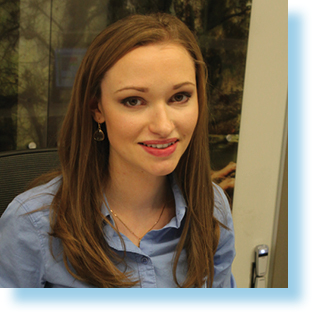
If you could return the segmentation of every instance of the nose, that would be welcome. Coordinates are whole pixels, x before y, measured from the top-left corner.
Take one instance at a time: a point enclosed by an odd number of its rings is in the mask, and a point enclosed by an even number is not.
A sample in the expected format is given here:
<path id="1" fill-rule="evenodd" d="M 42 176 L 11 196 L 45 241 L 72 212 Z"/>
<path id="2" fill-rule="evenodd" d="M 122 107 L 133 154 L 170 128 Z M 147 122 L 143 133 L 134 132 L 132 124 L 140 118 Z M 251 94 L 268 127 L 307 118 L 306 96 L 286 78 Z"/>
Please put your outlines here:
<path id="1" fill-rule="evenodd" d="M 175 127 L 174 124 L 171 113 L 171 109 L 169 105 L 164 103 L 159 103 L 161 104 L 156 104 L 153 108 L 151 115 L 149 127 L 149 130 L 153 133 L 160 136 L 160 137 L 165 138 L 171 134 Z"/>

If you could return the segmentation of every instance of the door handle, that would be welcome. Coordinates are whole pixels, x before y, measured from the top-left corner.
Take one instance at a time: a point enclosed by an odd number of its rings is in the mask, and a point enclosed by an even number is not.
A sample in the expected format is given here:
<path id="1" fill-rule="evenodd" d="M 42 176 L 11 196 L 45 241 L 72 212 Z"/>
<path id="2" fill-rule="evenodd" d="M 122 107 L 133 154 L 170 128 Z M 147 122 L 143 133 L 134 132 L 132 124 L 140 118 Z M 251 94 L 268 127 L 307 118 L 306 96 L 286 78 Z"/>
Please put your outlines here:
<path id="1" fill-rule="evenodd" d="M 264 244 L 256 246 L 255 251 L 255 262 L 253 263 L 252 270 L 252 280 L 251 287 L 254 288 L 265 288 L 266 286 L 265 276 L 267 271 L 268 260 L 269 250 L 268 246 Z"/>

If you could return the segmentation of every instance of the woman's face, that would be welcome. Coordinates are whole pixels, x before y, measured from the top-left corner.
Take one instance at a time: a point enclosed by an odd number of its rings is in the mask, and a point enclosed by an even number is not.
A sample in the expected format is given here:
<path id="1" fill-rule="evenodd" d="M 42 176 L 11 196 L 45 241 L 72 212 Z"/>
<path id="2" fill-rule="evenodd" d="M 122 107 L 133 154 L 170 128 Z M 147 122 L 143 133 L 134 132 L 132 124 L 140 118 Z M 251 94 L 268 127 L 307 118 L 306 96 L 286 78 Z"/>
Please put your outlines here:
<path id="1" fill-rule="evenodd" d="M 126 54 L 105 74 L 101 84 L 101 98 L 97 109 L 94 113 L 94 119 L 100 123 L 106 123 L 108 137 L 110 144 L 109 165 L 111 173 L 117 171 L 125 174 L 140 173 L 148 173 L 155 176 L 163 176 L 173 172 L 190 141 L 198 119 L 198 103 L 195 68 L 194 62 L 187 51 L 180 45 L 165 43 L 139 47 Z"/>

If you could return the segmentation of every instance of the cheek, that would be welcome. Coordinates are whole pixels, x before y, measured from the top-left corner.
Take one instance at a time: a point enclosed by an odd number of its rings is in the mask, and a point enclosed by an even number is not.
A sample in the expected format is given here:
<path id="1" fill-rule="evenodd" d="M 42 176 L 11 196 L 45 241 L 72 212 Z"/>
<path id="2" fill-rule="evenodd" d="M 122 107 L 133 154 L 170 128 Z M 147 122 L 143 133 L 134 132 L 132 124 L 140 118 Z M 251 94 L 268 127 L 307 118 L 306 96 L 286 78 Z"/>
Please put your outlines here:
<path id="1" fill-rule="evenodd" d="M 185 117 L 183 117 L 182 125 L 183 131 L 188 137 L 191 137 L 194 131 L 197 124 L 198 118 L 198 106 L 185 114 Z"/>
<path id="2" fill-rule="evenodd" d="M 130 140 L 134 138 L 137 135 L 139 127 L 136 120 L 129 117 L 125 117 L 124 115 L 110 115 L 112 116 L 107 119 L 106 123 L 108 138 L 110 142 L 111 143 L 118 142 L 122 143 L 122 141 L 126 140 Z"/>

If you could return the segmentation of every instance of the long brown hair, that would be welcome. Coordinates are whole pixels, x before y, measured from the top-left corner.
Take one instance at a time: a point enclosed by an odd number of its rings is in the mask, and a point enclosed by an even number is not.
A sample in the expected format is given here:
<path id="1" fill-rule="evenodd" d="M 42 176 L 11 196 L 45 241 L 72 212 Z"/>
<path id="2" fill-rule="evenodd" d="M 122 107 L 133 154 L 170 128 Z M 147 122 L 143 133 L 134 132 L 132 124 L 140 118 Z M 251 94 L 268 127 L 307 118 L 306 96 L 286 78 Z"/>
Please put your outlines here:
<path id="1" fill-rule="evenodd" d="M 93 134 L 98 127 L 92 116 L 90 111 L 100 98 L 100 84 L 106 72 L 111 66 L 132 49 L 139 46 L 162 42 L 174 42 L 184 46 L 195 62 L 199 109 L 199 118 L 189 146 L 181 158 L 175 172 L 181 190 L 187 203 L 187 210 L 185 224 L 174 259 L 173 268 L 174 279 L 177 285 L 183 287 L 202 287 L 206 278 L 210 287 L 213 281 L 214 267 L 213 257 L 219 240 L 219 224 L 213 215 L 214 201 L 210 170 L 208 143 L 208 115 L 206 93 L 206 68 L 196 40 L 185 24 L 175 17 L 167 14 L 158 14 L 148 16 L 138 15 L 130 16 L 111 25 L 98 35 L 89 47 L 76 76 L 70 103 L 60 134 L 59 147 L 62 181 L 59 189 L 53 200 L 51 215 L 51 235 L 60 239 L 62 243 L 64 262 L 69 272 L 76 278 L 96 287 L 130 287 L 136 283 L 116 267 L 115 260 L 119 259 L 109 247 L 103 234 L 103 224 L 110 224 L 100 211 L 104 200 L 102 189 L 108 177 L 108 165 L 109 143 L 106 136 L 103 142 L 93 141 Z M 180 254 L 184 247 L 187 252 L 187 264 L 188 270 L 185 282 L 181 284 L 176 280 L 176 270 Z"/>

